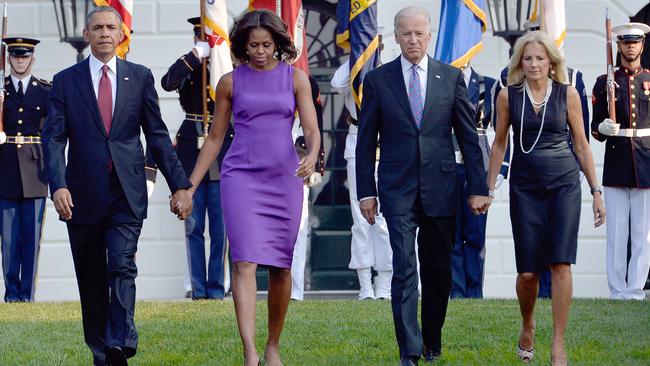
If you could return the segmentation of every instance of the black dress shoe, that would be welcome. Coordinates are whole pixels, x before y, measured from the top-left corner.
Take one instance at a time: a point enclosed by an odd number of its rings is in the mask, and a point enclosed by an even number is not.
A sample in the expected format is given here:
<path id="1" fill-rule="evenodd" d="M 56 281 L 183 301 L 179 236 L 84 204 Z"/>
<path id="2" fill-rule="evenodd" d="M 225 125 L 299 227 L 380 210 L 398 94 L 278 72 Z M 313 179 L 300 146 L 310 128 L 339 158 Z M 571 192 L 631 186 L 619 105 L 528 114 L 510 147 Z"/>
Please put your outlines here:
<path id="1" fill-rule="evenodd" d="M 418 364 L 418 358 L 412 357 L 401 357 L 399 366 L 417 366 Z"/>
<path id="2" fill-rule="evenodd" d="M 423 356 L 424 356 L 424 360 L 429 363 L 432 363 L 438 360 L 441 354 L 440 350 L 429 349 L 425 347 L 425 350 Z"/>
<path id="3" fill-rule="evenodd" d="M 112 346 L 107 348 L 106 352 L 106 366 L 128 366 L 127 358 L 125 354 L 121 348 L 117 346 Z"/>

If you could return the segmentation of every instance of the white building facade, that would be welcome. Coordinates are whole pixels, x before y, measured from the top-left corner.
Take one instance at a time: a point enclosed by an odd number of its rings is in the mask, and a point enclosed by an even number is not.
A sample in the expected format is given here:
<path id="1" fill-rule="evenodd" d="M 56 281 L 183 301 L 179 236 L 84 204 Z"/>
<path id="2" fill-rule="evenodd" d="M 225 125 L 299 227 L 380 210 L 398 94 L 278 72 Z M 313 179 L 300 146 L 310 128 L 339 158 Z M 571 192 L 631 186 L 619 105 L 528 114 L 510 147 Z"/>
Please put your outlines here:
<path id="1" fill-rule="evenodd" d="M 157 84 L 163 118 L 174 136 L 184 115 L 179 105 L 176 93 L 163 91 L 158 82 L 174 61 L 192 47 L 191 26 L 186 22 L 187 18 L 197 16 L 199 11 L 199 0 L 136 0 L 133 16 L 133 35 L 129 60 L 151 68 Z M 137 280 L 137 296 L 141 299 L 181 297 L 184 293 L 183 284 L 186 262 L 184 231 L 183 223 L 169 212 L 168 200 L 169 190 L 160 174 L 155 192 L 150 199 L 148 217 L 144 224 L 137 254 L 139 274 Z M 567 31 L 565 54 L 567 65 L 582 70 L 589 96 L 596 77 L 605 71 L 604 45 L 604 8 L 609 7 L 613 25 L 626 22 L 649 2 L 643 0 L 566 0 Z M 60 42 L 52 1 L 8 0 L 9 19 L 7 35 L 39 38 L 41 42 L 36 49 L 36 63 L 32 73 L 37 77 L 51 79 L 54 74 L 75 62 L 76 52 L 71 46 Z M 59 221 L 52 204 L 48 202 L 40 257 L 36 301 L 71 300 L 79 298 L 65 224 Z M 515 280 L 516 274 L 513 242 L 508 209 L 508 185 L 507 180 L 497 193 L 497 198 L 491 207 L 488 219 L 484 296 L 489 297 L 515 297 Z M 574 297 L 608 297 L 605 263 L 605 227 L 594 228 L 589 187 L 583 181 L 583 199 L 577 263 L 573 268 L 574 278 Z M 384 37 L 383 63 L 398 57 L 400 51 L 393 38 L 393 15 L 401 8 L 408 5 L 421 5 L 431 12 L 433 37 L 428 51 L 433 54 L 439 21 L 440 1 L 378 0 L 379 25 Z M 472 61 L 472 65 L 478 72 L 495 78 L 508 61 L 508 44 L 500 38 L 492 36 L 491 24 L 483 38 L 483 49 Z M 600 182 L 605 144 L 592 140 L 591 145 Z M 247 8 L 249 0 L 227 0 L 229 15 L 234 19 Z M 0 279 L 0 297 L 4 292 L 4 286 Z"/>

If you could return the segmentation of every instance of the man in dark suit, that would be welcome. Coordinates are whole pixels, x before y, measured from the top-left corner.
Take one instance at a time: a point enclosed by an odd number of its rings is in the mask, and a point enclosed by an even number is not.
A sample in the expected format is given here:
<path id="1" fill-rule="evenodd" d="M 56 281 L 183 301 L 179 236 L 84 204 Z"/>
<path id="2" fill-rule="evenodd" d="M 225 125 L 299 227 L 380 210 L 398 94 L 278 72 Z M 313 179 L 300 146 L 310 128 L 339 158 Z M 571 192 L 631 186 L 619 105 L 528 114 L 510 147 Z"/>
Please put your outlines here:
<path id="1" fill-rule="evenodd" d="M 80 295 L 85 339 L 93 354 L 95 365 L 127 365 L 127 358 L 135 356 L 138 338 L 134 322 L 135 288 L 137 242 L 147 210 L 147 195 L 144 171 L 145 159 L 140 137 L 141 129 L 173 194 L 172 201 L 175 213 L 184 219 L 191 209 L 191 199 L 185 190 L 192 186 L 173 150 L 167 129 L 161 118 L 152 73 L 148 68 L 116 58 L 116 48 L 123 36 L 120 15 L 112 7 L 96 7 L 87 15 L 84 36 L 91 46 L 92 54 L 85 60 L 55 75 L 48 101 L 48 116 L 43 137 L 48 175 L 55 208 L 67 225 Z M 67 167 L 64 154 L 67 143 L 68 147 Z"/>
<path id="2" fill-rule="evenodd" d="M 383 214 L 387 222 L 393 255 L 392 307 L 401 365 L 416 365 L 421 355 L 432 362 L 441 354 L 441 335 L 451 286 L 450 255 L 454 243 L 456 202 L 460 193 L 456 187 L 456 167 L 451 132 L 453 127 L 464 158 L 470 196 L 469 204 L 475 214 L 486 212 L 490 203 L 483 160 L 474 123 L 474 111 L 467 98 L 467 91 L 461 70 L 431 59 L 426 52 L 430 38 L 430 17 L 425 8 L 408 7 L 399 11 L 395 17 L 395 38 L 403 53 L 395 60 L 368 73 L 364 80 L 363 95 L 356 152 L 357 191 L 363 216 L 372 225 L 377 211 L 377 191 L 374 176 L 377 143 L 381 146 L 378 172 L 378 188 Z M 422 289 L 422 333 L 417 321 L 418 293 L 418 279 L 415 246 L 416 231 L 419 227 L 418 248 Z"/>
<path id="3" fill-rule="evenodd" d="M 12 76 L 5 80 L 4 90 L 0 94 L 0 103 L 4 103 L 4 121 L 5 131 L 8 135 L 4 144 L 0 141 L 0 240 L 2 252 L 3 274 L 5 287 L 4 302 L 30 302 L 34 300 L 37 269 L 47 191 L 47 180 L 43 158 L 43 151 L 40 137 L 46 115 L 47 98 L 51 83 L 34 77 L 31 73 L 35 58 L 34 49 L 39 40 L 21 37 L 13 37 L 2 39 L 7 45 Z"/>

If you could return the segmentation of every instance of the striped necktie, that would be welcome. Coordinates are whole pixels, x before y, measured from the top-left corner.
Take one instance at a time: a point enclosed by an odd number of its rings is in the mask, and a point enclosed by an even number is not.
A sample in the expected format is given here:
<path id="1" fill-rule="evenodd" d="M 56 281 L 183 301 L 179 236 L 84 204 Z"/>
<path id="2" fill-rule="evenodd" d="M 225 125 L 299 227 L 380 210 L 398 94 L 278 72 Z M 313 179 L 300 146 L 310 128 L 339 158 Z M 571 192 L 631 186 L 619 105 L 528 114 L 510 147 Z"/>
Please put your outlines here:
<path id="1" fill-rule="evenodd" d="M 412 113 L 417 126 L 420 127 L 422 117 L 423 109 L 423 103 L 421 91 L 421 87 L 419 75 L 417 70 L 419 66 L 415 64 L 410 67 L 411 73 L 409 83 L 409 89 L 408 94 L 409 98 L 409 102 Z"/>

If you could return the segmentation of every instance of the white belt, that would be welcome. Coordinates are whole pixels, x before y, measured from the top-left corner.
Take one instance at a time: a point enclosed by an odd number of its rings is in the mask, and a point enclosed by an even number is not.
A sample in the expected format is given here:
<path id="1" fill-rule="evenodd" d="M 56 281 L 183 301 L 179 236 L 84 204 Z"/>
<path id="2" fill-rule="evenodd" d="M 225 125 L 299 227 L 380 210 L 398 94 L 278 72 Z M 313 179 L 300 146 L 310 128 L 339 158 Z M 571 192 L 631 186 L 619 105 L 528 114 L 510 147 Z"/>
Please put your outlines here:
<path id="1" fill-rule="evenodd" d="M 642 129 L 620 129 L 617 134 L 616 136 L 621 137 L 627 137 L 631 138 L 638 137 L 643 137 L 650 136 L 650 128 L 644 128 Z"/>

